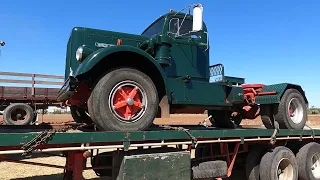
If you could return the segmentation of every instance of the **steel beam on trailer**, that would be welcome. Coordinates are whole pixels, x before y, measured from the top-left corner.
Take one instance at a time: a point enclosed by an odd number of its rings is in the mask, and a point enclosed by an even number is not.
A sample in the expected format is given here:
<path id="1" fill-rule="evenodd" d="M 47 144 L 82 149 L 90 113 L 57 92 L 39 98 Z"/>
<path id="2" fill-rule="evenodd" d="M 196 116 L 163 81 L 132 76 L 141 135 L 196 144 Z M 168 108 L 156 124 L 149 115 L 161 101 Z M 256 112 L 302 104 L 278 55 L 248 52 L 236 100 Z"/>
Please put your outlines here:
<path id="1" fill-rule="evenodd" d="M 56 133 L 48 143 L 49 144 L 63 144 L 86 143 L 98 143 L 107 142 L 111 144 L 118 142 L 146 142 L 155 140 L 164 142 L 173 141 L 191 140 L 189 135 L 183 131 L 175 130 L 162 130 L 160 131 L 149 131 L 127 132 L 70 132 Z M 267 129 L 243 129 L 221 130 L 209 128 L 205 130 L 192 130 L 188 131 L 198 140 L 204 139 L 217 139 L 221 138 L 219 142 L 228 142 L 228 138 L 232 138 L 235 141 L 251 141 L 250 138 L 254 138 L 254 141 L 263 140 L 269 140 L 275 130 Z M 39 134 L 37 133 L 0 133 L 0 146 L 20 146 L 30 141 Z M 277 134 L 276 140 L 283 139 L 320 138 L 320 129 L 308 130 L 293 130 L 281 129 Z"/>

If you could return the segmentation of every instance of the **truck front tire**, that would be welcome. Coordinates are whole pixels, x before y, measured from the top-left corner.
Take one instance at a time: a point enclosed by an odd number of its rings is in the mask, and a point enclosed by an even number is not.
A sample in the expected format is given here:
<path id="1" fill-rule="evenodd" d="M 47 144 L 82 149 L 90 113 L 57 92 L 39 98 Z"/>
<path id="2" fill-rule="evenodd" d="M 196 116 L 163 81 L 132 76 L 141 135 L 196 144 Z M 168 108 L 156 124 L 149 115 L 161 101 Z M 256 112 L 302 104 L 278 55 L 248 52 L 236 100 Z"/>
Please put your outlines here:
<path id="1" fill-rule="evenodd" d="M 159 103 L 157 91 L 156 87 L 150 77 L 142 72 L 132 68 L 121 68 L 109 72 L 98 81 L 92 92 L 90 106 L 89 113 L 94 115 L 93 120 L 101 130 L 110 131 L 133 131 L 144 130 L 151 126 L 157 114 Z"/>

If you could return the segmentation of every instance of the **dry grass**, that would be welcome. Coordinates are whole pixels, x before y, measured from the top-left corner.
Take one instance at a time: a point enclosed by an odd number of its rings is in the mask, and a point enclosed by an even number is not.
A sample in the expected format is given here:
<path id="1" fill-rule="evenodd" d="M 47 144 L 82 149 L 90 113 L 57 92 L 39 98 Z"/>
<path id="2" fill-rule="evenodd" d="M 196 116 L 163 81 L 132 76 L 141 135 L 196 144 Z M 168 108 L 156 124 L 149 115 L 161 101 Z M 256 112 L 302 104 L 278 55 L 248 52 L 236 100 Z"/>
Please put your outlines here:
<path id="1" fill-rule="evenodd" d="M 0 162 L 0 180 L 40 180 L 44 179 L 48 180 L 63 179 L 63 169 L 62 169 L 32 165 L 19 164 L 10 162 Z M 186 124 L 188 125 L 197 124 L 208 116 L 204 115 L 174 115 L 169 119 L 156 119 L 155 122 L 157 124 Z M 53 156 L 44 156 L 46 155 L 38 156 L 38 155 L 24 161 L 45 163 L 57 165 L 64 166 L 65 162 L 65 158 L 61 157 Z M 71 120 L 71 115 L 46 115 L 39 119 L 39 121 L 50 122 L 65 122 Z M 309 116 L 307 124 L 314 127 L 320 127 L 320 116 Z M 85 179 L 99 179 L 92 170 L 85 170 L 83 174 Z M 262 125 L 260 117 L 255 120 L 245 120 L 241 123 L 244 125 Z M 8 156 L 8 158 L 19 159 L 19 155 L 15 155 L 13 156 Z M 90 165 L 89 160 L 87 163 L 89 167 Z"/>

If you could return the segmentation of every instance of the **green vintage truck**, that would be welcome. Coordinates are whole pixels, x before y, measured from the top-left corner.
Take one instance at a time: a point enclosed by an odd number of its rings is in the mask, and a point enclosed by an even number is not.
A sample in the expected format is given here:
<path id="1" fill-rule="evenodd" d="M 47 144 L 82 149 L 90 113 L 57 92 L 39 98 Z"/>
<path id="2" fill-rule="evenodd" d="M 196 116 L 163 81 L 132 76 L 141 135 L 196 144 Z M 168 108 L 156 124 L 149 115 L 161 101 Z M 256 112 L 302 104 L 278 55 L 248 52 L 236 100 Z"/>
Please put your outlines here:
<path id="1" fill-rule="evenodd" d="M 94 123 L 100 129 L 106 131 L 135 131 L 144 130 L 151 126 L 156 117 L 166 118 L 173 113 L 202 113 L 206 110 L 214 127 L 223 128 L 237 128 L 242 119 L 254 119 L 260 115 L 266 128 L 301 129 L 305 126 L 307 118 L 307 111 L 308 101 L 301 86 L 288 83 L 282 83 L 270 85 L 258 84 L 245 84 L 244 78 L 224 76 L 224 68 L 223 64 L 210 65 L 208 29 L 203 21 L 203 6 L 199 4 L 189 6 L 189 13 L 178 12 L 171 10 L 154 21 L 140 35 L 81 27 L 73 28 L 67 45 L 65 79 L 65 83 L 58 94 L 58 100 L 70 106 L 72 115 L 76 122 Z"/>

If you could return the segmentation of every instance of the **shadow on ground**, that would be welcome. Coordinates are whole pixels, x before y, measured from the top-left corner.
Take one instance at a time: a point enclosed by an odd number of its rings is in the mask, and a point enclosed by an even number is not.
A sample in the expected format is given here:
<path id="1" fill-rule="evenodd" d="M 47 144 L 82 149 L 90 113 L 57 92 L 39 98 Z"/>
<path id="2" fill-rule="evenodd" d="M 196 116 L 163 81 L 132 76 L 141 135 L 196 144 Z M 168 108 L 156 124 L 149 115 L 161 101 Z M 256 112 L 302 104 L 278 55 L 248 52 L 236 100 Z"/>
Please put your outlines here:
<path id="1" fill-rule="evenodd" d="M 5 155 L 5 158 L 15 160 L 21 160 L 34 159 L 44 157 L 52 157 L 54 156 L 63 157 L 63 155 L 59 153 L 35 153 L 35 154 L 24 156 L 23 156 L 20 154 L 13 154 Z"/>

